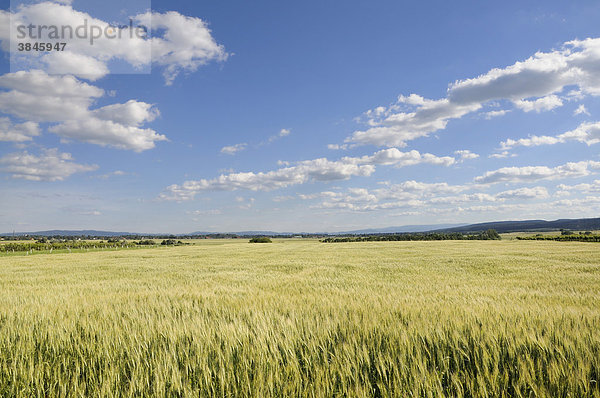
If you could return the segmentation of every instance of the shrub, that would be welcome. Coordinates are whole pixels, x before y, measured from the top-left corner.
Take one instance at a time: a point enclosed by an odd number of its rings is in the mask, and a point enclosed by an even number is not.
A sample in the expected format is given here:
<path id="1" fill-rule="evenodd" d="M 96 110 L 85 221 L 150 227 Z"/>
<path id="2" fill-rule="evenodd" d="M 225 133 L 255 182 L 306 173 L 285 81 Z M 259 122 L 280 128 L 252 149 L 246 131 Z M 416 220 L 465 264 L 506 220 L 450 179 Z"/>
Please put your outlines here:
<path id="1" fill-rule="evenodd" d="M 141 240 L 136 244 L 141 245 L 155 245 L 155 241 L 151 240 Z"/>
<path id="2" fill-rule="evenodd" d="M 270 238 L 266 237 L 256 237 L 249 240 L 249 243 L 272 243 L 272 241 Z"/>
<path id="3" fill-rule="evenodd" d="M 481 239 L 484 240 L 499 240 L 502 238 L 501 237 L 495 229 L 488 229 L 488 230 L 482 233 L 481 235 Z"/>

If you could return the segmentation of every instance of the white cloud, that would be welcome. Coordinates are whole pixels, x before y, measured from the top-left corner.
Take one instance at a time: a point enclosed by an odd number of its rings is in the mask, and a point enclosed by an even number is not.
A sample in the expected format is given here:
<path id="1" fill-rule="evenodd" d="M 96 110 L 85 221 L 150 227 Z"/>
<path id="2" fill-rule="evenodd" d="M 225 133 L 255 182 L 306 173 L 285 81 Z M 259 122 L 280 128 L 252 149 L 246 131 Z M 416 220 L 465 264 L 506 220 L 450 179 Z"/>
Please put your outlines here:
<path id="1" fill-rule="evenodd" d="M 51 76 L 39 70 L 21 71 L 0 75 L 0 87 L 9 90 L 0 92 L 0 111 L 31 121 L 46 122 L 64 121 L 66 117 L 73 118 L 80 118 L 88 115 L 88 108 L 94 100 L 104 95 L 104 90 L 80 81 L 72 76 Z"/>
<path id="2" fill-rule="evenodd" d="M 569 209 L 577 208 L 578 209 L 584 209 L 584 206 L 588 206 L 592 205 L 592 208 L 597 208 L 598 205 L 600 205 L 600 197 L 596 196 L 588 196 L 588 197 L 577 199 L 564 199 L 553 202 L 549 204 L 552 207 L 565 207 Z"/>
<path id="3" fill-rule="evenodd" d="M 484 116 L 486 120 L 489 120 L 496 117 L 500 117 L 510 112 L 510 110 L 500 110 L 496 111 L 489 111 L 484 113 Z"/>
<path id="4" fill-rule="evenodd" d="M 437 194 L 452 193 L 458 193 L 467 190 L 468 186 L 456 185 L 450 185 L 447 183 L 427 183 L 410 180 L 397 184 L 393 184 L 379 191 L 382 198 L 402 198 L 404 193 L 416 194 L 428 196 Z"/>
<path id="5" fill-rule="evenodd" d="M 590 116 L 590 114 L 586 108 L 584 104 L 580 104 L 577 109 L 573 113 L 575 116 L 583 114 L 589 116 Z"/>
<path id="6" fill-rule="evenodd" d="M 4 117 L 0 117 L 0 141 L 21 142 L 31 141 L 33 137 L 41 135 L 38 124 L 33 122 L 27 122 L 20 124 L 15 124 L 11 122 L 9 118 Z"/>
<path id="7" fill-rule="evenodd" d="M 261 142 L 261 143 L 257 145 L 260 146 L 268 144 L 273 142 L 283 137 L 289 136 L 291 134 L 291 130 L 289 129 L 284 129 L 286 128 L 279 130 L 279 133 L 268 138 L 266 142 Z"/>
<path id="8" fill-rule="evenodd" d="M 442 204 L 453 205 L 471 202 L 496 202 L 496 197 L 492 195 L 485 193 L 474 193 L 472 194 L 465 194 L 456 196 L 442 197 L 437 197 L 433 198 L 428 201 L 429 204 Z"/>
<path id="9" fill-rule="evenodd" d="M 558 96 L 566 86 L 576 86 L 581 97 L 588 95 L 600 95 L 600 39 L 573 40 L 565 43 L 561 49 L 544 53 L 540 52 L 524 61 L 516 63 L 503 69 L 497 68 L 475 78 L 455 82 L 449 86 L 447 98 L 436 100 L 426 99 L 418 95 L 400 96 L 397 102 L 388 108 L 380 107 L 366 113 L 370 129 L 355 132 L 346 142 L 365 145 L 392 146 L 404 146 L 406 142 L 446 128 L 447 123 L 451 120 L 460 118 L 481 108 L 492 101 L 507 100 L 526 111 L 540 111 L 552 109 L 563 104 L 563 100 Z M 500 115 L 499 110 L 489 116 Z"/>
<path id="10" fill-rule="evenodd" d="M 28 54 L 26 58 L 14 54 L 16 60 L 24 60 L 27 65 L 52 73 L 69 74 L 92 80 L 97 79 L 109 73 L 108 62 L 114 60 L 123 61 L 131 66 L 133 71 L 143 70 L 152 64 L 163 66 L 166 83 L 171 84 L 174 78 L 182 71 L 191 72 L 212 61 L 225 61 L 228 56 L 223 47 L 215 41 L 205 22 L 199 18 L 185 16 L 173 11 L 164 13 L 148 12 L 131 17 L 135 24 L 133 28 L 116 28 L 107 22 L 94 17 L 87 13 L 74 10 L 69 1 L 61 1 L 62 4 L 47 1 L 23 6 L 11 13 L 1 10 L 0 17 L 3 27 L 0 32 L 3 50 L 8 51 L 12 27 L 23 25 L 69 27 L 73 29 L 84 25 L 89 26 L 85 40 L 75 37 L 61 37 L 59 41 L 67 43 L 68 50 L 64 52 L 45 52 Z M 51 30 L 42 30 L 42 38 L 26 36 L 19 41 L 57 41 L 49 37 Z M 147 35 L 138 28 L 139 24 L 151 29 L 151 35 Z M 92 28 L 98 31 L 92 46 L 89 38 L 93 35 Z M 19 34 L 15 29 L 13 36 Z M 13 24 L 7 23 L 12 19 Z"/>
<path id="11" fill-rule="evenodd" d="M 92 98 L 98 98 L 104 95 L 104 90 L 95 86 L 85 83 L 72 76 L 52 76 L 43 71 L 37 70 L 19 71 L 0 76 L 0 87 L 38 96 L 47 96 L 63 98 L 75 98 L 86 101 L 86 106 Z"/>
<path id="12" fill-rule="evenodd" d="M 526 100 L 518 100 L 514 102 L 517 107 L 525 112 L 529 112 L 534 111 L 538 113 L 544 111 L 548 111 L 563 105 L 563 101 L 559 97 L 555 95 L 550 95 L 532 101 Z"/>
<path id="13" fill-rule="evenodd" d="M 199 18 L 185 16 L 174 11 L 170 11 L 163 14 L 154 12 L 139 15 L 134 19 L 147 26 L 151 26 L 153 31 L 152 44 L 152 61 L 165 67 L 164 77 L 169 85 L 173 80 L 181 71 L 192 72 L 211 61 L 224 61 L 229 57 L 222 45 L 217 44 L 205 22 Z M 156 36 L 161 32 L 163 36 Z"/>
<path id="14" fill-rule="evenodd" d="M 159 197 L 164 200 L 173 200 L 180 201 L 193 199 L 196 194 L 201 191 L 212 191 L 245 189 L 255 191 L 267 191 L 305 183 L 311 181 L 320 181 L 324 182 L 349 179 L 354 176 L 369 176 L 374 173 L 376 165 L 393 165 L 397 167 L 401 167 L 425 163 L 448 166 L 456 161 L 451 157 L 440 157 L 430 154 L 421 154 L 417 151 L 402 152 L 395 148 L 388 149 L 379 151 L 370 156 L 357 157 L 344 157 L 336 161 L 331 161 L 325 158 L 297 162 L 295 165 L 267 172 L 247 172 L 226 174 L 213 179 L 205 179 L 193 181 L 187 181 L 180 185 L 170 185 Z"/>
<path id="15" fill-rule="evenodd" d="M 575 141 L 587 144 L 589 146 L 600 142 L 600 122 L 584 122 L 575 129 L 556 136 L 534 136 L 517 140 L 509 139 L 501 144 L 501 149 L 511 149 L 518 146 L 528 147 L 546 145 L 551 145 L 568 142 L 569 141 Z"/>
<path id="16" fill-rule="evenodd" d="M 345 142 L 365 145 L 405 147 L 407 141 L 426 136 L 430 133 L 444 129 L 450 119 L 456 119 L 481 108 L 481 104 L 468 104 L 464 105 L 452 103 L 448 99 L 430 100 L 412 93 L 409 97 L 400 96 L 396 104 L 392 105 L 385 113 L 375 112 L 377 117 L 369 120 L 369 124 L 373 127 L 363 131 L 356 131 Z M 405 112 L 396 112 L 400 109 L 409 109 Z"/>
<path id="17" fill-rule="evenodd" d="M 491 184 L 503 182 L 511 183 L 520 182 L 530 182 L 542 180 L 547 180 L 578 177 L 588 176 L 593 171 L 600 169 L 600 162 L 590 161 L 582 161 L 575 163 L 572 162 L 552 168 L 544 166 L 508 167 L 501 168 L 497 170 L 487 172 L 483 175 L 475 178 L 475 182 L 481 184 Z"/>
<path id="18" fill-rule="evenodd" d="M 145 123 L 154 121 L 159 115 L 159 111 L 151 104 L 140 102 L 134 100 L 130 100 L 123 104 L 114 104 L 102 107 L 92 111 L 93 115 L 100 119 L 111 121 L 125 125 L 132 126 L 140 126 Z"/>
<path id="19" fill-rule="evenodd" d="M 247 148 L 247 144 L 245 143 L 239 143 L 241 144 L 237 144 L 230 146 L 226 146 L 222 148 L 220 152 L 224 154 L 230 155 L 234 155 L 238 152 L 245 150 Z"/>
<path id="20" fill-rule="evenodd" d="M 328 149 L 333 150 L 344 150 L 348 149 L 348 145 L 346 144 L 328 144 L 327 147 Z"/>
<path id="21" fill-rule="evenodd" d="M 506 151 L 502 151 L 502 152 L 489 155 L 488 157 L 491 158 L 501 159 L 511 157 L 515 157 L 518 155 L 514 154 L 509 153 L 511 152 Z"/>
<path id="22" fill-rule="evenodd" d="M 595 180 L 591 183 L 585 183 L 574 185 L 567 185 L 561 184 L 556 187 L 561 191 L 570 193 L 572 191 L 579 191 L 587 194 L 592 193 L 600 193 L 600 180 Z"/>
<path id="23" fill-rule="evenodd" d="M 471 150 L 458 150 L 453 153 L 458 156 L 461 162 L 465 161 L 466 160 L 470 160 L 479 158 L 479 155 L 470 151 Z"/>
<path id="24" fill-rule="evenodd" d="M 537 186 L 539 187 L 533 187 L 531 188 L 525 187 L 513 190 L 504 191 L 496 195 L 496 198 L 503 199 L 545 199 L 549 197 L 548 190 L 544 187 Z"/>
<path id="25" fill-rule="evenodd" d="M 108 120 L 97 119 L 92 117 L 81 120 L 69 120 L 57 125 L 50 127 L 49 131 L 68 139 L 72 139 L 102 146 L 109 146 L 121 149 L 127 149 L 139 152 L 154 148 L 157 141 L 165 141 L 166 137 L 157 133 L 153 130 L 148 128 L 144 129 L 133 126 L 124 125 Z"/>
<path id="26" fill-rule="evenodd" d="M 428 153 L 422 154 L 415 150 L 407 152 L 403 152 L 395 148 L 388 148 L 377 152 L 370 156 L 364 156 L 360 158 L 343 157 L 342 160 L 347 161 L 351 163 L 379 165 L 394 165 L 397 167 L 402 167 L 425 163 L 437 165 L 450 166 L 456 162 L 455 158 L 451 157 L 439 157 Z"/>
<path id="27" fill-rule="evenodd" d="M 545 187 L 522 188 L 500 192 L 495 194 L 483 192 L 460 193 L 467 190 L 481 189 L 481 186 L 453 186 L 446 183 L 425 183 L 413 181 L 407 181 L 387 188 L 369 190 L 362 188 L 350 188 L 343 192 L 326 191 L 318 194 L 300 195 L 301 199 L 308 200 L 322 199 L 321 203 L 312 207 L 326 209 L 338 209 L 347 211 L 360 212 L 406 208 L 418 208 L 427 213 L 433 214 L 449 206 L 453 209 L 475 202 L 486 202 L 493 203 L 520 200 L 541 200 L 550 197 Z M 447 197 L 443 194 L 452 194 Z"/>
<path id="28" fill-rule="evenodd" d="M 61 181 L 75 173 L 87 172 L 96 170 L 99 167 L 95 165 L 84 165 L 75 163 L 70 153 L 59 153 L 57 149 L 46 149 L 38 156 L 25 152 L 8 154 L 0 159 L 0 171 L 10 174 L 14 178 L 24 179 L 34 181 Z"/>
<path id="29" fill-rule="evenodd" d="M 103 146 L 111 146 L 121 149 L 133 150 L 139 152 L 153 148 L 158 141 L 165 141 L 166 137 L 149 128 L 141 128 L 143 124 L 153 121 L 160 114 L 152 104 L 131 100 L 123 104 L 114 104 L 95 109 L 89 109 L 95 100 L 105 95 L 104 90 L 83 82 L 72 76 L 52 76 L 40 71 L 33 71 L 21 71 L 0 76 L 0 87 L 9 91 L 0 91 L 0 111 L 9 114 L 32 121 L 58 123 L 50 126 L 48 130 L 66 139 L 71 139 Z"/>
<path id="30" fill-rule="evenodd" d="M 54 51 L 44 55 L 45 69 L 49 74 L 56 75 L 71 73 L 81 78 L 93 81 L 100 79 L 110 73 L 108 66 L 103 62 L 91 56 L 81 54 L 70 51 Z"/>

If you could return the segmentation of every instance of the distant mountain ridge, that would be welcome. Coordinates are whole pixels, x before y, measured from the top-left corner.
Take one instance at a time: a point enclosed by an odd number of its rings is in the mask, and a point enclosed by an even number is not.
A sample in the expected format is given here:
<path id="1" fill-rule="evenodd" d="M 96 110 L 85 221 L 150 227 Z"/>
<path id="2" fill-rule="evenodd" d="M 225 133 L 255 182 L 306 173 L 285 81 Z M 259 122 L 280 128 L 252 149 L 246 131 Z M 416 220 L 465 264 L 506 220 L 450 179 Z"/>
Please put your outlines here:
<path id="1" fill-rule="evenodd" d="M 578 230 L 600 230 L 600 218 L 583 218 L 581 219 L 561 219 L 552 221 L 540 220 L 510 221 L 503 221 L 472 224 L 447 224 L 425 225 L 410 225 L 394 227 L 364 229 L 341 232 L 319 232 L 315 233 L 297 232 L 251 231 L 229 232 L 225 233 L 215 232 L 196 232 L 185 234 L 116 232 L 110 231 L 88 230 L 54 230 L 31 232 L 23 232 L 15 233 L 16 236 L 66 236 L 81 237 L 85 236 L 98 237 L 139 236 L 164 236 L 171 235 L 175 236 L 214 235 L 261 236 L 317 235 L 366 235 L 404 233 L 441 232 L 475 233 L 494 228 L 498 233 L 521 232 L 540 232 L 563 229 Z M 5 233 L 0 236 L 12 236 L 14 233 Z"/>
<path id="2" fill-rule="evenodd" d="M 472 224 L 464 226 L 449 228 L 437 229 L 430 232 L 454 232 L 467 233 L 484 231 L 490 229 L 494 229 L 499 233 L 522 232 L 540 232 L 563 229 L 576 230 L 600 230 L 600 218 L 586 218 L 582 219 L 561 219 L 552 221 L 538 220 L 512 221 L 489 222 L 485 223 Z"/>
<path id="3" fill-rule="evenodd" d="M 463 223 L 461 224 L 446 224 L 424 225 L 410 225 L 394 227 L 379 228 L 375 228 L 358 230 L 343 232 L 339 232 L 335 234 L 369 234 L 386 233 L 384 234 L 393 233 L 402 233 L 421 232 L 425 232 L 430 231 L 436 229 L 441 229 L 457 227 L 462 227 L 468 224 Z"/>
<path id="4" fill-rule="evenodd" d="M 241 236 L 266 235 L 276 236 L 277 235 L 294 235 L 313 234 L 317 235 L 321 234 L 338 235 L 361 234 L 401 233 L 416 232 L 424 232 L 436 229 L 456 227 L 468 225 L 464 223 L 461 224 L 457 223 L 455 224 L 445 224 L 423 225 L 411 225 L 365 229 L 339 232 L 315 232 L 311 233 L 303 232 L 286 232 L 264 231 L 248 231 L 230 232 L 227 234 L 235 234 Z M 183 235 L 200 235 L 217 234 L 214 232 L 194 232 L 192 233 Z"/>

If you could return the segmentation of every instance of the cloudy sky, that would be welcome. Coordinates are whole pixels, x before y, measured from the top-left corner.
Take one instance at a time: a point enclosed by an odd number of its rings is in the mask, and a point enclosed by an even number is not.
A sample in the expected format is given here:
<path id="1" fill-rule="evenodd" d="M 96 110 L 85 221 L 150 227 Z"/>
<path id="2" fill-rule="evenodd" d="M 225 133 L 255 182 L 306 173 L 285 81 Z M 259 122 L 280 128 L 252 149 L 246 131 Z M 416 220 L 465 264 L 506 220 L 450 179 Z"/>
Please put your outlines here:
<path id="1" fill-rule="evenodd" d="M 600 206 L 600 6 L 597 1 L 492 2 L 470 1 L 255 1 L 152 1 L 134 1 L 124 10 L 122 2 L 72 1 L 10 3 L 3 0 L 0 27 L 3 56 L 0 66 L 0 232 L 52 229 L 94 229 L 145 232 L 235 231 L 253 229 L 284 231 L 332 231 L 411 224 L 465 223 L 513 219 L 544 219 L 597 217 Z M 149 35 L 110 40 L 102 36 L 92 45 L 69 39 L 64 51 L 16 52 L 15 27 L 19 24 L 78 26 L 85 20 L 103 29 L 125 22 L 146 27 Z"/>

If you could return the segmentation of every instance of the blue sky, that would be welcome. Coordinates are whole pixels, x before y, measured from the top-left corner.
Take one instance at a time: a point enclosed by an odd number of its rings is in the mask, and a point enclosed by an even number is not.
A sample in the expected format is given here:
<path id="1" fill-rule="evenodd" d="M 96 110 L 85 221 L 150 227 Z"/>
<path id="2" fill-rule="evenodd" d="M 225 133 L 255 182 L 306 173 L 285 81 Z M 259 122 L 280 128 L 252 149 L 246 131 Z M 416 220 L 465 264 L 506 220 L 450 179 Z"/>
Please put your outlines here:
<path id="1" fill-rule="evenodd" d="M 0 86 L 0 232 L 51 229 L 98 229 L 143 232 L 235 231 L 253 229 L 285 231 L 331 231 L 410 224 L 462 223 L 512 219 L 548 219 L 597 216 L 600 205 L 600 119 L 600 44 L 598 24 L 600 7 L 596 2 L 401 2 L 397 1 L 345 2 L 220 1 L 216 2 L 153 1 L 149 11 L 143 1 L 117 11 L 115 4 L 77 0 L 56 2 L 3 3 Z M 102 42 L 92 47 L 69 41 L 66 53 L 38 54 L 27 68 L 16 64 L 11 51 L 9 21 L 75 24 L 83 15 L 105 25 L 125 16 L 152 27 L 152 37 L 130 42 Z M 128 74 L 116 74 L 119 65 L 129 67 Z"/>

